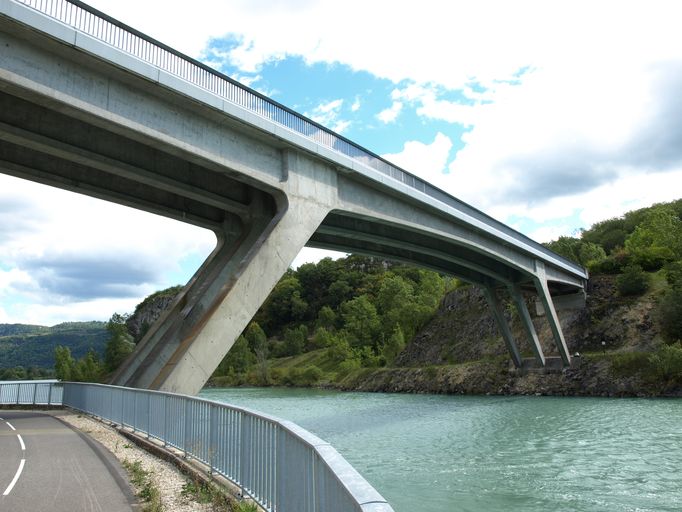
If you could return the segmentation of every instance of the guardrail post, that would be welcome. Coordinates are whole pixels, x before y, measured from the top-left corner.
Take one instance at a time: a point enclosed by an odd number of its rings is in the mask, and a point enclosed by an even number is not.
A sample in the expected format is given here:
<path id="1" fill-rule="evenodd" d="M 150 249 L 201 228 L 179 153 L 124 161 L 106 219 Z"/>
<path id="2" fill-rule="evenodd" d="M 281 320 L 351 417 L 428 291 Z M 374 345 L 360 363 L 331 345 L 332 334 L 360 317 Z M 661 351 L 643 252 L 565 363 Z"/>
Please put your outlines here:
<path id="1" fill-rule="evenodd" d="M 21 388 L 21 384 L 19 382 L 17 385 L 16 401 L 16 405 L 19 405 L 20 392 Z"/>
<path id="2" fill-rule="evenodd" d="M 189 404 L 189 400 L 184 397 L 184 404 L 183 411 L 184 409 L 183 434 L 183 445 L 184 455 L 186 459 L 188 455 L 188 435 L 189 425 L 188 427 L 189 419 L 189 410 L 188 412 Z"/>
<path id="3" fill-rule="evenodd" d="M 168 395 L 163 394 L 163 416 L 164 414 L 163 423 L 163 446 L 166 447 L 167 445 L 167 409 Z"/>
<path id="4" fill-rule="evenodd" d="M 214 408 L 210 403 L 208 407 L 209 421 L 209 475 L 213 474 L 214 464 L 214 453 L 216 449 L 216 445 L 214 437 L 216 430 L 215 422 L 216 414 L 214 414 Z"/>
<path id="5" fill-rule="evenodd" d="M 34 383 L 33 398 L 32 403 L 33 401 L 33 405 L 37 404 L 36 403 L 37 390 L 38 384 L 36 383 Z"/>
<path id="6" fill-rule="evenodd" d="M 48 401 L 47 399 L 48 406 L 51 405 L 52 393 L 52 391 L 54 384 L 50 383 L 49 385 L 48 394 Z"/>

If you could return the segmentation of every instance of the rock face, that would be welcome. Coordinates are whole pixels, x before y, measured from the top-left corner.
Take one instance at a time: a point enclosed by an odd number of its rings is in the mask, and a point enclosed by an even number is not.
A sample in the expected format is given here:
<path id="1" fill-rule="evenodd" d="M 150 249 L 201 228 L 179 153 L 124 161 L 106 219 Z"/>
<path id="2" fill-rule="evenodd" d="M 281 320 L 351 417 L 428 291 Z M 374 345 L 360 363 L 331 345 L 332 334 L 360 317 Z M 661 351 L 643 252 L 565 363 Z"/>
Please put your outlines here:
<path id="1" fill-rule="evenodd" d="M 450 292 L 443 300 L 436 315 L 414 338 L 396 360 L 396 366 L 419 366 L 453 364 L 507 355 L 506 349 L 481 290 L 471 285 Z M 617 295 L 614 276 L 594 276 L 588 283 L 586 308 L 562 310 L 558 314 L 570 353 L 602 350 L 602 341 L 606 341 L 606 348 L 610 350 L 619 348 L 631 350 L 650 351 L 656 344 L 659 328 L 652 315 L 656 298 L 651 294 L 636 298 L 622 298 Z M 536 315 L 534 297 L 527 297 L 527 305 L 546 356 L 558 356 L 546 318 Z M 512 332 L 522 352 L 529 358 L 532 352 L 514 308 L 509 305 L 506 309 L 507 318 L 511 321 Z"/>
<path id="2" fill-rule="evenodd" d="M 592 396 L 642 396 L 657 395 L 682 396 L 682 388 L 657 387 L 640 375 L 623 376 L 613 371 L 612 358 L 602 355 L 602 340 L 609 352 L 647 353 L 656 349 L 661 343 L 659 326 L 653 313 L 656 301 L 656 291 L 634 298 L 622 298 L 617 294 L 614 276 L 595 276 L 590 280 L 587 291 L 587 303 L 584 309 L 559 311 L 559 315 L 565 338 L 571 353 L 591 353 L 588 357 L 576 358 L 574 368 L 563 370 L 517 370 L 512 367 L 504 344 L 481 291 L 474 287 L 463 287 L 448 294 L 443 300 L 436 315 L 412 340 L 396 360 L 396 368 L 382 368 L 364 372 L 342 383 L 340 388 L 366 391 L 413 392 L 465 394 L 526 394 Z M 546 319 L 535 314 L 535 306 L 530 296 L 527 301 L 545 356 L 558 356 Z M 513 307 L 506 307 L 514 335 L 525 357 L 531 357 L 530 347 Z"/>
<path id="3" fill-rule="evenodd" d="M 177 286 L 152 294 L 136 307 L 135 311 L 125 323 L 129 333 L 133 336 L 135 343 L 139 342 L 146 333 L 149 328 L 170 305 L 183 287 Z"/>

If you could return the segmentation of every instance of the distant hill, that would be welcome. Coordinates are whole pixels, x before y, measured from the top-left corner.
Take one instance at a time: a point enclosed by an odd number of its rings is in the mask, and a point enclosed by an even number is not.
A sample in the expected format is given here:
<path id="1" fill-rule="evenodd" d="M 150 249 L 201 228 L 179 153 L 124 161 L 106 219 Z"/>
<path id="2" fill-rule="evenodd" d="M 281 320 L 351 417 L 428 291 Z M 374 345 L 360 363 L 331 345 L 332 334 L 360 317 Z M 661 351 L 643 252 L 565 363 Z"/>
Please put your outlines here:
<path id="1" fill-rule="evenodd" d="M 52 368 L 54 364 L 54 350 L 56 346 L 62 345 L 70 348 L 73 356 L 77 359 L 85 355 L 91 347 L 102 356 L 108 336 L 105 322 L 91 321 L 93 322 L 67 322 L 50 327 L 34 325 L 18 324 L 0 324 L 0 369 L 21 366 L 25 367 Z"/>

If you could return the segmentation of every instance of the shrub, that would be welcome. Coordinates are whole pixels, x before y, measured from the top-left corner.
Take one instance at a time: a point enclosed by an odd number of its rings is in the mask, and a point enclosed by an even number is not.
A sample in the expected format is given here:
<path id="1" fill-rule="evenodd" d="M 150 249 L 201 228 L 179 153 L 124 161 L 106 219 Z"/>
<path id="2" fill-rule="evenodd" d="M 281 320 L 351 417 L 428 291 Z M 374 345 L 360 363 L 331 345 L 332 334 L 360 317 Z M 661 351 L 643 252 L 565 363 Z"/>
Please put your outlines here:
<path id="1" fill-rule="evenodd" d="M 617 277 L 617 285 L 620 295 L 625 296 L 629 296 L 640 295 L 647 291 L 649 284 L 649 277 L 642 269 L 639 265 L 629 265 L 623 269 L 623 273 Z"/>
<path id="2" fill-rule="evenodd" d="M 679 287 L 668 290 L 661 300 L 658 307 L 658 314 L 663 336 L 669 341 L 682 340 L 682 287 Z"/>
<path id="3" fill-rule="evenodd" d="M 350 358 L 345 360 L 338 365 L 337 372 L 337 379 L 343 378 L 351 372 L 357 370 L 361 368 L 361 364 L 359 359 L 354 358 Z"/>
<path id="4" fill-rule="evenodd" d="M 332 342 L 329 346 L 326 352 L 327 357 L 330 361 L 339 363 L 351 357 L 353 353 L 348 342 L 342 332 L 332 338 Z"/>
<path id="5" fill-rule="evenodd" d="M 622 271 L 622 261 L 612 256 L 610 256 L 600 261 L 588 264 L 589 271 L 593 274 L 616 274 Z"/>
<path id="6" fill-rule="evenodd" d="M 327 328 L 323 327 L 318 327 L 315 332 L 313 336 L 312 343 L 313 348 L 324 348 L 329 346 L 333 343 L 334 339 L 332 334 Z"/>
<path id="7" fill-rule="evenodd" d="M 671 381 L 682 382 L 682 343 L 679 342 L 671 345 L 665 345 L 649 357 L 649 363 L 653 372 L 659 377 Z"/>
<path id="8" fill-rule="evenodd" d="M 285 384 L 295 386 L 311 386 L 317 383 L 324 375 L 321 369 L 314 365 L 302 369 L 295 367 L 290 368 L 287 374 L 282 379 Z"/>
<path id="9" fill-rule="evenodd" d="M 623 353 L 618 353 L 613 355 L 612 362 L 612 371 L 617 376 L 623 377 L 632 376 L 638 373 L 645 372 L 649 367 L 648 354 L 643 352 L 625 352 Z"/>
<path id="10" fill-rule="evenodd" d="M 304 370 L 302 374 L 302 381 L 304 385 L 314 385 L 323 377 L 323 373 L 321 369 L 314 365 L 311 365 Z"/>

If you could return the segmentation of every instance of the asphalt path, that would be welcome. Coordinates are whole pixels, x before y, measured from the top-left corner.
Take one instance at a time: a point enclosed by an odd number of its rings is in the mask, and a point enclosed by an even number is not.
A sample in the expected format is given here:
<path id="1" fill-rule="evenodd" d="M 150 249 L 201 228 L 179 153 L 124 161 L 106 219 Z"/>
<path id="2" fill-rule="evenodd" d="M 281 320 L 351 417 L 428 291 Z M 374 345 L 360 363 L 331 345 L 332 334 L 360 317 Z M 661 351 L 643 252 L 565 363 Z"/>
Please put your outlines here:
<path id="1" fill-rule="evenodd" d="M 127 512 L 137 509 L 136 502 L 124 472 L 119 463 L 107 450 L 84 434 L 73 429 L 50 414 L 31 411 L 0 411 L 0 494 L 0 512 Z"/>

